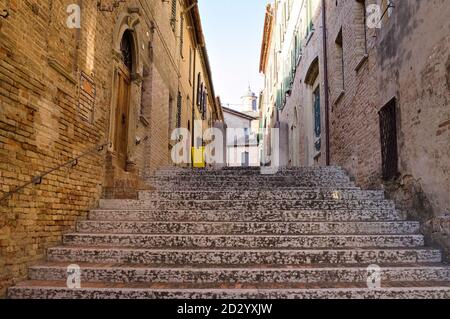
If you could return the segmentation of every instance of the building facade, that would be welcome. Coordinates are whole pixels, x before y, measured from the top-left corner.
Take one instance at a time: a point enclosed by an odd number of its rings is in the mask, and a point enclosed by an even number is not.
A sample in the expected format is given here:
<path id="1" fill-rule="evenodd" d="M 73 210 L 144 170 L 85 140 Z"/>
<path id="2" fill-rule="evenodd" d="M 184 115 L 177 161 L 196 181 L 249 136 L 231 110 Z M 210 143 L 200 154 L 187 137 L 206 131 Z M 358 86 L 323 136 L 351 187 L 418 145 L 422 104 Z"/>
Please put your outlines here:
<path id="1" fill-rule="evenodd" d="M 320 2 L 312 0 L 302 1 L 281 0 L 267 6 L 263 42 L 261 52 L 260 72 L 265 75 L 265 86 L 261 98 L 261 115 L 265 130 L 264 153 L 270 156 L 270 127 L 276 127 L 285 131 L 280 134 L 287 137 L 289 141 L 279 142 L 288 144 L 286 148 L 288 152 L 282 165 L 292 165 L 296 166 L 320 164 L 325 164 L 323 133 L 324 119 L 321 115 L 323 110 L 324 91 L 322 86 L 323 80 L 319 55 L 321 47 L 321 11 Z M 299 124 L 307 122 L 307 126 Z M 300 78 L 307 79 L 300 82 Z"/>
<path id="2" fill-rule="evenodd" d="M 448 19 L 450 8 L 444 0 L 431 5 L 424 1 L 351 0 L 325 1 L 317 0 L 293 1 L 275 0 L 267 9 L 261 56 L 261 69 L 266 79 L 261 113 L 267 133 L 270 127 L 287 127 L 289 132 L 285 141 L 288 146 L 287 165 L 304 166 L 332 164 L 342 166 L 350 173 L 359 186 L 366 188 L 383 188 L 410 217 L 420 217 L 429 239 L 449 249 L 450 167 L 449 46 L 450 25 Z M 293 41 L 295 34 L 299 34 L 299 41 Z M 295 55 L 295 59 L 290 60 L 288 52 Z M 264 146 L 270 136 L 265 134 Z M 296 51 L 291 43 L 299 45 Z"/>
<path id="3" fill-rule="evenodd" d="M 224 119 L 227 128 L 226 139 L 226 150 L 227 166 L 233 167 L 242 166 L 246 167 L 253 166 L 260 166 L 259 149 L 257 129 L 259 128 L 259 123 L 258 118 L 246 113 L 223 107 Z"/>
<path id="4" fill-rule="evenodd" d="M 26 277 L 26 266 L 42 258 L 46 248 L 59 242 L 63 232 L 73 228 L 77 220 L 86 216 L 87 211 L 95 206 L 99 198 L 135 198 L 138 189 L 145 187 L 144 179 L 159 167 L 171 164 L 170 151 L 174 142 L 170 139 L 173 128 L 185 127 L 195 136 L 193 121 L 200 120 L 206 128 L 224 119 L 216 100 L 198 8 L 194 0 L 146 1 L 79 1 L 59 0 L 37 1 L 6 1 L 2 2 L 0 9 L 8 11 L 8 17 L 0 19 L 0 198 L 0 295 L 17 280 Z M 31 180 L 31 184 L 10 196 L 2 198 Z M 33 179 L 37 175 L 52 171 L 42 179 Z"/>

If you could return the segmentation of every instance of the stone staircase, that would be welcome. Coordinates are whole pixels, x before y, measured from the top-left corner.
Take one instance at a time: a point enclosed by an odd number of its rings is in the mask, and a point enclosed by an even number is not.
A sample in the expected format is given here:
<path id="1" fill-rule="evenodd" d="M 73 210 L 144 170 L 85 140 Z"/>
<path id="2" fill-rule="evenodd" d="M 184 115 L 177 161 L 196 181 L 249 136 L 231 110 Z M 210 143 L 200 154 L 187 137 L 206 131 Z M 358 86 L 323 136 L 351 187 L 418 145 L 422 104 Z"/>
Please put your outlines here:
<path id="1" fill-rule="evenodd" d="M 426 247 L 417 222 L 404 220 L 391 201 L 385 200 L 383 191 L 362 191 L 353 184 L 342 169 L 335 167 L 284 169 L 275 175 L 261 175 L 258 168 L 233 168 L 197 170 L 173 168 L 163 168 L 148 180 L 155 190 L 141 192 L 139 200 L 102 200 L 99 208 L 90 212 L 89 219 L 78 223 L 76 232 L 63 235 L 63 246 L 48 249 L 46 262 L 29 268 L 29 280 L 9 289 L 9 298 L 450 298 L 450 267 L 443 263 L 440 251 Z M 81 268 L 81 288 L 71 289 L 67 287 L 68 266 L 76 264 Z M 378 265 L 381 269 L 381 288 L 369 290 L 367 282 L 369 265 Z"/>

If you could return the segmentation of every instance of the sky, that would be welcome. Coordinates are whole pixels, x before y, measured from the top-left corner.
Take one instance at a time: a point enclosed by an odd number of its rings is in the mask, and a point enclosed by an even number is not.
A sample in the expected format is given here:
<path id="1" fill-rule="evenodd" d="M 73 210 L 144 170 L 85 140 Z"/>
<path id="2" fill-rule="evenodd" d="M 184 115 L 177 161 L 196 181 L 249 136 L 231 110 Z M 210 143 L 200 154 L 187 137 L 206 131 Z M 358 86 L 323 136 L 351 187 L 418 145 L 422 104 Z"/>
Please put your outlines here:
<path id="1" fill-rule="evenodd" d="M 246 93 L 250 84 L 253 92 L 258 96 L 263 87 L 263 78 L 259 71 L 260 50 L 262 41 L 266 0 L 199 0 L 199 6 L 206 43 L 211 66 L 215 91 L 216 95 L 221 97 L 222 103 L 226 106 L 239 110 L 241 97 Z"/>

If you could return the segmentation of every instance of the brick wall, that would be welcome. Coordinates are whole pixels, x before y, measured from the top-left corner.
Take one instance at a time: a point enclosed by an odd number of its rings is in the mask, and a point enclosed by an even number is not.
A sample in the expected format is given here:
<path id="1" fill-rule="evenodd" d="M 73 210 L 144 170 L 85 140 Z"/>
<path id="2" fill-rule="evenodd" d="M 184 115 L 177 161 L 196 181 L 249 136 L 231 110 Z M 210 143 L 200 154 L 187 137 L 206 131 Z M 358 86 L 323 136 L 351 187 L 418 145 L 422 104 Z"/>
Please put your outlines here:
<path id="1" fill-rule="evenodd" d="M 30 180 L 32 176 L 53 168 L 104 141 L 107 128 L 106 120 L 107 112 L 102 106 L 105 102 L 105 96 L 98 93 L 95 103 L 95 118 L 91 123 L 82 119 L 78 111 L 78 74 L 75 68 L 85 69 L 83 64 L 75 65 L 76 59 L 74 52 L 75 31 L 60 27 L 61 11 L 67 1 L 38 1 L 34 2 L 12 1 L 7 4 L 11 16 L 2 22 L 0 29 L 0 166 L 1 187 L 0 196 Z M 46 248 L 60 241 L 62 232 L 72 228 L 76 220 L 85 216 L 88 208 L 93 207 L 101 191 L 101 182 L 103 178 L 103 153 L 95 152 L 79 161 L 77 167 L 55 171 L 43 180 L 40 186 L 26 188 L 0 204 L 0 295 L 18 279 L 26 276 L 26 266 L 42 257 Z M 106 80 L 99 71 L 95 81 Z"/>
<path id="2" fill-rule="evenodd" d="M 96 206 L 100 197 L 134 197 L 137 190 L 147 187 L 142 178 L 160 166 L 169 164 L 169 95 L 176 99 L 180 83 L 184 92 L 190 92 L 188 69 L 186 59 L 180 59 L 176 29 L 173 33 L 170 23 L 171 5 L 160 1 L 128 1 L 112 12 L 98 11 L 96 1 L 83 1 L 80 29 L 70 29 L 66 27 L 67 5 L 81 2 L 65 0 L 29 1 L 5 0 L 5 7 L 11 15 L 6 19 L 0 19 L 0 197 L 32 179 L 36 175 L 51 169 L 91 149 L 93 153 L 81 159 L 76 166 L 58 170 L 46 177 L 40 185 L 27 187 L 0 204 L 0 296 L 4 295 L 6 288 L 25 278 L 27 266 L 43 258 L 46 248 L 59 244 L 63 232 L 73 229 L 77 220 L 85 218 L 88 211 Z M 119 61 L 121 33 L 127 28 L 133 31 L 135 61 L 132 72 L 128 157 L 132 161 L 127 172 L 115 164 L 113 149 L 107 147 L 101 152 L 96 151 L 96 145 L 112 140 L 115 117 L 117 73 L 115 67 Z M 148 140 L 135 147 L 135 138 L 142 139 L 148 136 Z M 185 41 L 192 46 L 193 34 L 188 34 Z M 178 2 L 178 15 L 180 15 L 182 2 Z M 180 81 L 180 69 L 183 74 Z"/>
<path id="3" fill-rule="evenodd" d="M 449 105 L 450 75 L 449 25 L 447 19 L 450 9 L 446 1 L 433 1 L 432 5 L 420 0 L 397 1 L 390 14 L 386 13 L 380 28 L 368 28 L 364 20 L 364 2 L 355 0 L 327 1 L 327 35 L 330 108 L 330 152 L 332 164 L 343 166 L 361 187 L 368 188 L 385 188 L 387 193 L 409 217 L 422 220 L 429 239 L 449 249 L 448 232 L 442 231 L 442 218 L 446 220 L 450 205 L 450 156 L 449 129 L 450 109 Z M 319 59 L 319 78 L 321 87 L 322 145 L 320 165 L 325 163 L 325 100 L 321 13 L 319 8 L 314 14 L 315 32 L 303 48 L 303 55 L 298 65 L 292 91 L 280 115 L 280 120 L 289 124 L 290 166 L 315 165 L 311 158 L 311 142 L 313 123 L 308 73 L 315 58 Z M 399 157 L 399 177 L 391 182 L 382 181 L 382 158 L 380 136 L 379 111 L 393 98 L 397 99 L 397 134 Z M 377 0 L 367 0 L 365 6 L 382 3 Z"/>
<path id="4" fill-rule="evenodd" d="M 361 34 L 362 25 L 354 22 L 361 21 L 358 1 L 342 0 L 329 6 L 328 22 L 330 57 L 333 56 L 334 39 L 341 26 L 343 31 L 345 93 L 340 101 L 334 103 L 331 115 L 331 155 L 333 163 L 344 166 L 361 186 L 371 188 L 383 184 L 392 198 L 396 200 L 397 206 L 408 212 L 410 216 L 435 224 L 432 220 L 445 214 L 450 206 L 449 159 L 449 131 L 444 127 L 450 117 L 448 76 L 449 46 L 449 25 L 447 19 L 450 9 L 445 1 L 435 1 L 432 5 L 420 0 L 397 2 L 390 18 L 385 18 L 381 29 L 367 29 L 368 60 L 361 63 L 361 42 L 356 34 Z M 385 183 L 381 180 L 381 153 L 379 119 L 378 111 L 393 97 L 397 98 L 397 123 L 400 177 L 393 182 Z M 331 58 L 330 91 L 339 86 L 334 80 L 338 62 Z M 445 246 L 450 247 L 448 239 L 438 241 Z M 428 227 L 427 233 L 436 232 Z M 365 1 L 370 5 L 378 1 Z"/>

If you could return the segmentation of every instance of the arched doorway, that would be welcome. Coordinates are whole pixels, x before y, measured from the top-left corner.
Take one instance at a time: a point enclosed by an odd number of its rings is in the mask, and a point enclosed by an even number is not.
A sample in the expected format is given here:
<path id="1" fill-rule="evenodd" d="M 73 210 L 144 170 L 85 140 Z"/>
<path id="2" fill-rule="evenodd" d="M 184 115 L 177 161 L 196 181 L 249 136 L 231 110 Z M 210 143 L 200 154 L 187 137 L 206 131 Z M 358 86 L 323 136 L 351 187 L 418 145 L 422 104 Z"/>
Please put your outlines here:
<path id="1" fill-rule="evenodd" d="M 130 110 L 131 75 L 133 68 L 133 36 L 131 31 L 128 30 L 124 32 L 120 45 L 121 59 L 118 65 L 117 97 L 117 104 L 115 118 L 115 123 L 114 150 L 116 154 L 118 165 L 125 170 L 127 165 L 128 138 Z"/>

